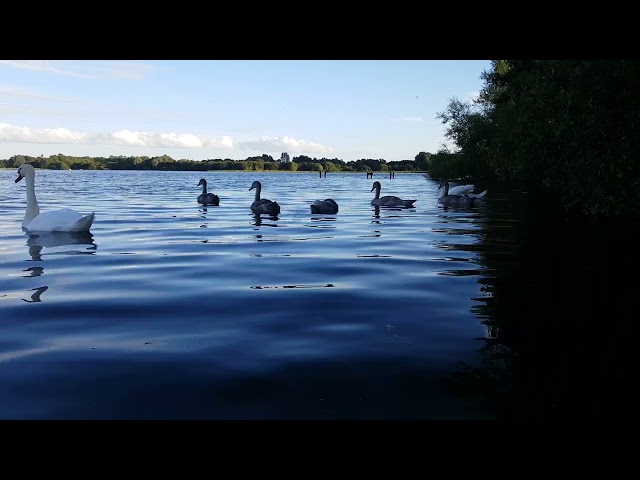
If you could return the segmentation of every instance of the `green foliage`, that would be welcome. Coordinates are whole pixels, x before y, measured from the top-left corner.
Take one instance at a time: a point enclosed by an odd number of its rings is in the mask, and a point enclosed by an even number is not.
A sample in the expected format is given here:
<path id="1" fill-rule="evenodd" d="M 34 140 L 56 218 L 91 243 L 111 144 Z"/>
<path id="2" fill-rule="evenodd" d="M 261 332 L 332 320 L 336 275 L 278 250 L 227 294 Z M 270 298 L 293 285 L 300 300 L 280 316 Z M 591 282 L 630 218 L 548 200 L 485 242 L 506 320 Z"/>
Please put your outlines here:
<path id="1" fill-rule="evenodd" d="M 465 170 L 465 164 L 462 159 L 463 155 L 459 153 L 452 153 L 448 151 L 442 150 L 431 156 L 429 160 L 428 169 L 429 177 L 435 180 L 459 180 L 467 177 Z"/>
<path id="2" fill-rule="evenodd" d="M 298 163 L 292 162 L 281 162 L 279 166 L 279 170 L 284 171 L 297 171 L 299 167 Z"/>
<path id="3" fill-rule="evenodd" d="M 482 178 L 496 175 L 496 167 L 491 161 L 492 157 L 491 140 L 495 137 L 493 124 L 485 112 L 474 103 L 465 102 L 453 97 L 446 110 L 436 115 L 445 124 L 449 124 L 444 134 L 455 143 L 456 152 L 464 153 L 453 159 L 449 159 L 449 163 L 456 166 L 455 178 L 466 177 Z"/>
<path id="4" fill-rule="evenodd" d="M 420 152 L 415 158 L 415 163 L 418 167 L 420 170 L 427 171 L 429 168 L 429 162 L 431 157 L 431 153 L 424 152 Z"/>
<path id="5" fill-rule="evenodd" d="M 222 159 L 210 159 L 199 161 L 185 159 L 175 160 L 167 155 L 151 157 L 143 156 L 78 157 L 68 156 L 61 154 L 53 155 L 47 158 L 43 156 L 37 157 L 22 155 L 17 155 L 5 160 L 0 160 L 0 168 L 15 168 L 24 163 L 32 163 L 36 168 L 51 169 L 93 169 L 100 170 L 104 169 L 117 170 L 207 171 L 228 170 L 259 171 L 317 171 L 340 172 L 369 171 L 386 171 L 392 169 L 396 171 L 412 171 L 419 170 L 414 161 L 408 160 L 387 163 L 385 159 L 363 159 L 347 162 L 337 158 L 313 158 L 302 155 L 291 160 L 286 152 L 281 155 L 280 161 L 276 161 L 269 155 L 253 156 L 244 160 Z M 290 161 L 281 161 L 288 157 Z"/>
<path id="6" fill-rule="evenodd" d="M 278 163 L 272 162 L 268 162 L 264 164 L 264 170 L 267 171 L 275 171 L 279 169 L 279 167 Z"/>
<path id="7" fill-rule="evenodd" d="M 5 163 L 6 167 L 11 168 L 17 168 L 21 165 L 25 163 L 31 163 L 33 162 L 28 162 L 25 157 L 26 156 L 20 155 L 15 155 L 6 160 Z M 36 160 L 37 159 L 33 158 L 32 161 Z"/>
<path id="8" fill-rule="evenodd" d="M 446 177 L 462 170 L 465 176 L 490 177 L 501 180 L 516 180 L 540 186 L 558 194 L 564 207 L 591 215 L 623 215 L 640 218 L 637 206 L 640 201 L 640 108 L 640 61 L 602 60 L 502 60 L 492 62 L 491 70 L 482 74 L 484 85 L 478 101 L 473 105 L 453 98 L 445 112 L 437 115 L 448 127 L 445 134 L 455 143 L 459 159 L 446 163 L 432 162 L 429 170 L 451 168 Z"/>
<path id="9" fill-rule="evenodd" d="M 426 167 L 422 167 L 418 166 L 417 162 L 413 160 L 402 160 L 400 161 L 391 161 L 387 163 L 389 170 L 398 171 L 424 171 L 428 170 L 428 162 Z M 429 159 L 431 157 L 431 153 L 426 153 Z"/>

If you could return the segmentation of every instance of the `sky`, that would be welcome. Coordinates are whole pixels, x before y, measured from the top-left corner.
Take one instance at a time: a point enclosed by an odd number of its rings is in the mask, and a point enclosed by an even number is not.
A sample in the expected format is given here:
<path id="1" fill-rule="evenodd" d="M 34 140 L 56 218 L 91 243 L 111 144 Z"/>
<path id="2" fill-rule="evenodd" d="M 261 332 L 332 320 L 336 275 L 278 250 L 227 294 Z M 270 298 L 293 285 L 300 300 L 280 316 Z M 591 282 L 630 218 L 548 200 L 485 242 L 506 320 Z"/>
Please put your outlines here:
<path id="1" fill-rule="evenodd" d="M 490 60 L 94 60 L 0 60 L 0 160 L 16 155 L 47 156 L 61 153 L 70 156 L 108 157 L 113 156 L 169 156 L 176 160 L 240 159 L 267 154 L 278 160 L 285 151 L 292 158 L 299 156 L 337 158 L 348 162 L 360 159 L 411 160 L 420 152 L 437 152 L 446 140 L 444 136 L 445 126 L 435 116 L 447 108 L 451 97 L 469 101 L 477 95 L 483 84 L 480 75 L 490 68 Z"/>

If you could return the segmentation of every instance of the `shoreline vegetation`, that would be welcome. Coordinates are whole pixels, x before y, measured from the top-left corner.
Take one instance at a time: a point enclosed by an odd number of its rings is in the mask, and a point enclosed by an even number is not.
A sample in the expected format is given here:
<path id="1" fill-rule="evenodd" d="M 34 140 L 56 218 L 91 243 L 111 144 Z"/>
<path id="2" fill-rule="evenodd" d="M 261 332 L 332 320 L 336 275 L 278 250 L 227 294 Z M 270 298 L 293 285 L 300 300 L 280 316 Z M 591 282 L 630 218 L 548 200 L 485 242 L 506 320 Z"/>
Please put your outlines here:
<path id="1" fill-rule="evenodd" d="M 17 168 L 24 163 L 30 163 L 36 168 L 58 170 L 143 170 L 166 171 L 223 171 L 300 172 L 316 173 L 321 172 L 377 172 L 381 173 L 396 172 L 406 172 L 425 173 L 428 166 L 426 160 L 431 154 L 422 151 L 414 160 L 388 161 L 381 159 L 362 159 L 346 162 L 340 159 L 316 158 L 301 156 L 292 158 L 284 151 L 278 160 L 266 154 L 241 160 L 223 159 L 192 160 L 186 159 L 176 160 L 167 155 L 153 157 L 143 156 L 78 157 L 61 154 L 35 157 L 26 155 L 16 155 L 4 160 L 0 160 L 0 168 Z"/>
<path id="2" fill-rule="evenodd" d="M 222 170 L 272 172 L 362 172 L 388 174 L 392 172 L 424 173 L 431 180 L 473 183 L 482 190 L 494 185 L 523 187 L 548 200 L 551 208 L 578 218 L 596 218 L 640 219 L 640 118 L 640 60 L 492 60 L 490 71 L 483 71 L 480 77 L 484 82 L 477 98 L 469 102 L 452 97 L 446 109 L 435 116 L 445 125 L 445 136 L 453 145 L 450 149 L 444 145 L 434 154 L 422 151 L 413 160 L 387 161 L 383 159 L 362 159 L 346 162 L 340 159 L 312 158 L 304 155 L 292 158 L 284 151 L 278 160 L 266 154 L 241 160 L 222 159 L 192 160 L 176 160 L 166 155 L 151 157 L 144 156 L 74 157 L 58 154 L 46 158 L 17 155 L 0 162 L 0 168 L 16 168 L 23 163 L 30 163 L 39 169 L 83 169 L 213 171 Z"/>
<path id="3" fill-rule="evenodd" d="M 552 198 L 554 208 L 576 217 L 631 219 L 640 220 L 640 108 L 640 60 L 493 60 L 489 71 L 483 71 L 480 77 L 484 82 L 477 98 L 472 103 L 452 97 L 447 108 L 436 116 L 446 125 L 445 135 L 454 145 L 453 151 L 442 150 L 432 157 L 428 168 L 431 179 L 464 177 L 503 183 L 516 182 Z"/>

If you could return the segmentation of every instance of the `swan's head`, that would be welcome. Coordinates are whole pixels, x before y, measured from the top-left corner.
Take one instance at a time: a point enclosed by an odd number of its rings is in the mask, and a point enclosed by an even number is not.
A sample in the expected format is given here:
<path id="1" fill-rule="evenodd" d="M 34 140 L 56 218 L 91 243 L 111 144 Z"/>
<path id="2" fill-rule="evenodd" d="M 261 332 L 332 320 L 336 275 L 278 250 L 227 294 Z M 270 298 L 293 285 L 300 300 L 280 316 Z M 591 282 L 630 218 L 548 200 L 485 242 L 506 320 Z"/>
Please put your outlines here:
<path id="1" fill-rule="evenodd" d="M 373 184 L 371 191 L 374 191 L 376 189 L 381 189 L 381 185 L 379 181 L 375 181 Z"/>
<path id="2" fill-rule="evenodd" d="M 23 178 L 27 177 L 33 179 L 35 176 L 35 169 L 32 165 L 28 164 L 24 164 L 19 167 L 17 172 L 17 176 L 15 180 L 15 183 L 19 182 Z"/>
<path id="3" fill-rule="evenodd" d="M 256 189 L 260 189 L 261 187 L 261 183 L 258 181 L 254 181 L 252 184 L 252 185 L 249 190 Z"/>
<path id="4" fill-rule="evenodd" d="M 445 182 L 440 182 L 439 185 L 438 189 L 439 191 L 442 187 L 450 185 L 448 181 L 443 181 Z"/>
<path id="5" fill-rule="evenodd" d="M 198 186 L 205 185 L 206 187 L 207 183 L 206 180 L 203 178 L 201 178 L 198 184 Z"/>

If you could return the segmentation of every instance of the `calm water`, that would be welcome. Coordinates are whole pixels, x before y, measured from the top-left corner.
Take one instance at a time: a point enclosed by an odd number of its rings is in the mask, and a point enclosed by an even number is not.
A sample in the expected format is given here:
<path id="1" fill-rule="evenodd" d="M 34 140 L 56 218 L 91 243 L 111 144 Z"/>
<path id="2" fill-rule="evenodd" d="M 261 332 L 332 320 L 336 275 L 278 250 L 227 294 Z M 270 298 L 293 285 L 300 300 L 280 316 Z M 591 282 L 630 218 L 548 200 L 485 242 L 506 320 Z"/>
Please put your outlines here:
<path id="1" fill-rule="evenodd" d="M 370 206 L 372 181 L 363 174 L 328 174 L 325 179 L 311 173 L 91 171 L 37 171 L 36 192 L 41 211 L 64 207 L 97 214 L 90 234 L 27 236 L 19 226 L 26 206 L 25 183 L 14 184 L 16 170 L 0 170 L 0 419 L 496 419 L 495 378 L 490 393 L 477 384 L 487 377 L 487 352 L 514 348 L 496 343 L 500 313 L 492 314 L 491 302 L 504 275 L 519 259 L 522 232 L 509 195 L 491 192 L 484 204 L 467 211 L 447 210 L 437 203 L 437 185 L 418 174 L 376 175 L 384 194 L 417 199 L 414 209 L 376 209 Z M 249 210 L 254 192 L 248 190 L 254 179 L 263 182 L 262 197 L 277 200 L 283 210 L 278 218 L 254 217 Z M 204 175 L 221 206 L 204 208 L 196 203 L 198 180 Z M 341 205 L 338 215 L 312 215 L 310 201 L 332 197 Z"/>

